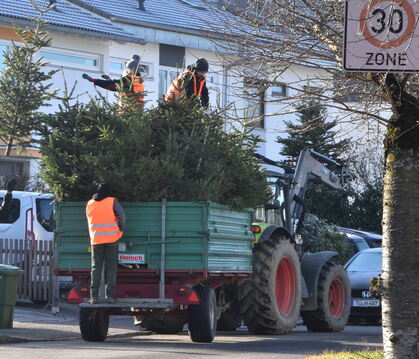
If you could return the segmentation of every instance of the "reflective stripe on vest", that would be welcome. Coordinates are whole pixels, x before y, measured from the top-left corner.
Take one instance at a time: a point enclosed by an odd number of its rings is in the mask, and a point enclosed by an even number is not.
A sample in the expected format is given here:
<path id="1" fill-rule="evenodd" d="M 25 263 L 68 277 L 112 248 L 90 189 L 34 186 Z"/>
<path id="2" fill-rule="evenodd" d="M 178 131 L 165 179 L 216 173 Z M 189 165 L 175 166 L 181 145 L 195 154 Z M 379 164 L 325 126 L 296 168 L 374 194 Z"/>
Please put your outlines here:
<path id="1" fill-rule="evenodd" d="M 120 96 L 126 96 L 127 94 L 136 98 L 136 104 L 142 106 L 144 105 L 144 85 L 141 76 L 127 76 L 131 81 L 130 85 L 130 89 L 127 91 L 122 91 L 120 92 Z M 131 95 L 128 93 L 132 92 L 133 94 Z M 121 102 L 119 106 L 122 106 Z"/>
<path id="2" fill-rule="evenodd" d="M 172 102 L 178 100 L 185 94 L 186 90 L 182 83 L 185 76 L 189 74 L 192 76 L 194 88 L 194 92 L 195 96 L 199 97 L 202 93 L 202 91 L 206 81 L 205 77 L 201 80 L 199 84 L 199 89 L 198 86 L 198 82 L 195 73 L 189 70 L 183 73 L 173 80 L 165 96 L 165 101 Z"/>
<path id="3" fill-rule="evenodd" d="M 118 240 L 122 236 L 122 232 L 119 229 L 118 222 L 113 209 L 115 198 L 111 197 L 108 197 L 100 201 L 90 200 L 86 207 L 86 214 L 88 222 L 90 239 L 92 244 L 97 244 L 112 243 Z"/>

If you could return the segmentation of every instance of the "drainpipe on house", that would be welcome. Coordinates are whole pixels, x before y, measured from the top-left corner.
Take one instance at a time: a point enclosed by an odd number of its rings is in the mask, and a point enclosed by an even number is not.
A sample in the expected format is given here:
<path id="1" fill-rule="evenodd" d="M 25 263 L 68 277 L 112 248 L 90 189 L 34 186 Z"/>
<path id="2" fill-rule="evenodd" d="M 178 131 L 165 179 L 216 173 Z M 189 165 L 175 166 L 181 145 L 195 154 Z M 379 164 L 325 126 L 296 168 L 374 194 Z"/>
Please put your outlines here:
<path id="1" fill-rule="evenodd" d="M 228 103 L 228 70 L 224 65 L 223 68 L 223 82 L 222 86 L 223 90 L 222 99 L 222 108 L 224 109 L 227 107 Z M 225 133 L 227 130 L 227 124 L 224 120 L 224 125 L 223 125 Z"/>

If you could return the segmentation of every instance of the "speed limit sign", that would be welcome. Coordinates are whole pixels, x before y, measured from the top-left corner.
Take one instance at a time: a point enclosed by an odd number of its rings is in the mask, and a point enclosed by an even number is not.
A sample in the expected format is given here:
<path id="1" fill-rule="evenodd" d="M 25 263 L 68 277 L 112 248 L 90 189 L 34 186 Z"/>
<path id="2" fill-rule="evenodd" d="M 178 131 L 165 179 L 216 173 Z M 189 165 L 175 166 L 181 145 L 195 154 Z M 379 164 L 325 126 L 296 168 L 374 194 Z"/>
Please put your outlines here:
<path id="1" fill-rule="evenodd" d="M 396 72 L 406 72 L 419 71 L 419 30 L 416 25 L 419 11 L 419 3 L 415 0 L 346 0 L 344 46 L 344 69 L 349 71 Z"/>

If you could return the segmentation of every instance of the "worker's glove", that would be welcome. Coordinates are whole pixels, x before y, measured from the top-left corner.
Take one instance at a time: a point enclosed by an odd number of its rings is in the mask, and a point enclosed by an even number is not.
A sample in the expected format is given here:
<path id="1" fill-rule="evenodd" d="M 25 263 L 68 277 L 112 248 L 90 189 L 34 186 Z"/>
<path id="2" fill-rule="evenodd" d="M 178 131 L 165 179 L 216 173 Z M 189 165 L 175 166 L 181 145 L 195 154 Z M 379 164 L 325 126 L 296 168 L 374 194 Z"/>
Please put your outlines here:
<path id="1" fill-rule="evenodd" d="M 87 80 L 91 82 L 95 81 L 92 79 L 94 78 L 92 78 L 88 75 L 84 73 L 82 74 L 82 78 Z"/>
<path id="2" fill-rule="evenodd" d="M 6 185 L 6 188 L 8 192 L 12 192 L 14 189 L 17 183 L 16 179 L 12 179 L 8 181 Z"/>
<path id="3" fill-rule="evenodd" d="M 103 73 L 101 77 L 106 80 L 111 80 L 111 79 L 108 75 L 104 74 Z"/>

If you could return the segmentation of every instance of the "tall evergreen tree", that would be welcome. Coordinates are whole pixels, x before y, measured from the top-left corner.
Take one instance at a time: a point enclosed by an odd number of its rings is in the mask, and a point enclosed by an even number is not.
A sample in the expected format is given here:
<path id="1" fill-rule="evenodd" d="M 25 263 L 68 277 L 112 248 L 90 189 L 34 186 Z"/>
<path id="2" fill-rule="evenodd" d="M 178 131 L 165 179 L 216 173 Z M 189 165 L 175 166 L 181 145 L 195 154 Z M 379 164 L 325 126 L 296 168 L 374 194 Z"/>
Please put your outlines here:
<path id="1" fill-rule="evenodd" d="M 303 148 L 307 147 L 332 158 L 337 159 L 347 148 L 349 143 L 348 139 L 336 141 L 336 131 L 332 130 L 336 126 L 336 121 L 327 121 L 327 110 L 325 106 L 315 99 L 311 99 L 308 101 L 304 102 L 297 107 L 299 122 L 295 123 L 292 121 L 284 121 L 287 128 L 288 137 L 284 138 L 278 137 L 277 142 L 283 145 L 281 152 L 282 155 L 292 158 L 297 158 L 300 152 Z"/>
<path id="2" fill-rule="evenodd" d="M 42 15 L 50 9 L 38 9 L 40 16 L 36 19 L 34 28 L 16 29 L 16 33 L 21 41 L 20 45 L 12 42 L 11 51 L 4 54 L 4 69 L 0 75 L 0 138 L 6 145 L 4 156 L 9 156 L 13 146 L 24 147 L 32 144 L 32 134 L 38 125 L 36 113 L 41 106 L 46 106 L 48 101 L 55 95 L 55 91 L 50 90 L 51 85 L 45 82 L 50 80 L 56 71 L 43 72 L 47 63 L 43 61 L 42 57 L 37 57 L 36 53 L 44 47 L 49 46 L 51 40 L 47 32 L 42 29 Z"/>

